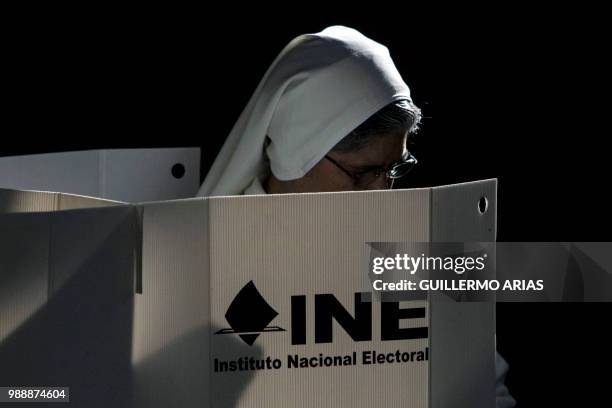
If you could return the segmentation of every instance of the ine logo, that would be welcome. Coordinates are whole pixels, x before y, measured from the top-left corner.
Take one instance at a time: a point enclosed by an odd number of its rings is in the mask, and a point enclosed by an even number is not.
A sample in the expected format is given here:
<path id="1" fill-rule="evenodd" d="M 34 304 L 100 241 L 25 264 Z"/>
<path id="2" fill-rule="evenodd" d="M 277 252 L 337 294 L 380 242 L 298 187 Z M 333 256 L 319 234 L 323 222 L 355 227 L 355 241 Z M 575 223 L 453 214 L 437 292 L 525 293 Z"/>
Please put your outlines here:
<path id="1" fill-rule="evenodd" d="M 253 281 L 249 281 L 239 292 L 234 299 L 226 312 L 225 317 L 231 328 L 219 330 L 214 334 L 238 334 L 241 339 L 251 347 L 262 332 L 275 332 L 286 331 L 278 326 L 267 326 L 278 316 L 278 312 L 271 307 L 262 296 L 254 285 Z"/>
<path id="2" fill-rule="evenodd" d="M 425 323 L 426 311 L 424 307 L 414 307 L 402 308 L 399 301 L 389 299 L 381 301 L 379 306 L 380 324 L 374 325 L 372 294 L 367 292 L 354 293 L 353 309 L 349 311 L 332 293 L 314 294 L 312 301 L 314 308 L 307 308 L 309 295 L 291 295 L 291 345 L 304 345 L 311 341 L 318 344 L 334 342 L 334 321 L 356 342 L 372 341 L 375 328 L 380 329 L 379 340 L 384 341 L 391 341 L 428 338 L 428 328 Z M 262 332 L 285 332 L 286 330 L 277 326 L 268 325 L 280 314 L 270 306 L 258 291 L 253 282 L 249 281 L 234 298 L 225 315 L 230 328 L 219 330 L 214 334 L 237 334 L 248 345 L 252 346 Z M 307 323 L 311 318 L 313 324 L 312 337 L 307 336 Z M 402 320 L 420 319 L 421 321 L 407 326 Z"/>

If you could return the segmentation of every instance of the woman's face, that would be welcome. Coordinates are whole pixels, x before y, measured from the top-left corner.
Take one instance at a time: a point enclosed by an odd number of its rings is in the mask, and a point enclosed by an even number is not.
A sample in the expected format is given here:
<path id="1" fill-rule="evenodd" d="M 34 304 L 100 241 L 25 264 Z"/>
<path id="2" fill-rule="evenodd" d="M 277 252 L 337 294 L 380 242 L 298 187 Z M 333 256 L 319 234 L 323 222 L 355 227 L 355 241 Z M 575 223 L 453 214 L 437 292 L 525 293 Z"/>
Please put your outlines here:
<path id="1" fill-rule="evenodd" d="M 283 181 L 276 179 L 272 174 L 264 184 L 267 194 L 317 192 L 350 191 L 363 190 L 378 190 L 391 188 L 391 181 L 387 179 L 385 173 L 392 164 L 402 159 L 407 152 L 406 147 L 406 137 L 404 133 L 398 131 L 393 133 L 377 136 L 370 143 L 355 151 L 341 153 L 332 150 L 303 177 L 295 180 Z"/>

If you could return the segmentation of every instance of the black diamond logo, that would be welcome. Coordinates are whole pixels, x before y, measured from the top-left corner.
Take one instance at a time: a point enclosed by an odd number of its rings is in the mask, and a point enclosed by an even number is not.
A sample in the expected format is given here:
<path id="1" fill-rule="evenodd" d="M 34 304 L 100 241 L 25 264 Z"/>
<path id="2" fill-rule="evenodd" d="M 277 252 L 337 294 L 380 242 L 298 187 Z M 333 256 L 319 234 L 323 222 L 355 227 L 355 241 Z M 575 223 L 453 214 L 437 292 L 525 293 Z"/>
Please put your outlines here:
<path id="1" fill-rule="evenodd" d="M 219 330 L 214 334 L 238 334 L 241 339 L 251 347 L 262 332 L 279 332 L 285 330 L 277 326 L 268 326 L 278 314 L 266 301 L 254 285 L 253 281 L 249 281 L 239 292 L 234 299 L 226 312 L 225 317 L 231 328 Z"/>

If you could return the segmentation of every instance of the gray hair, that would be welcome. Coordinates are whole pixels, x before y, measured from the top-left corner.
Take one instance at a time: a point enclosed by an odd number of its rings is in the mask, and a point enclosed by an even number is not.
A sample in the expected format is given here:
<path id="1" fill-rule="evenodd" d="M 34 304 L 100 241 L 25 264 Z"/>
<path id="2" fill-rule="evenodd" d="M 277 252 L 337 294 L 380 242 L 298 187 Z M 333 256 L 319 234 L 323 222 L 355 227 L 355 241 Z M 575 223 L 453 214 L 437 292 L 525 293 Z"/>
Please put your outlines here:
<path id="1" fill-rule="evenodd" d="M 379 110 L 351 132 L 332 148 L 332 150 L 342 153 L 355 151 L 360 149 L 372 141 L 373 137 L 378 137 L 393 131 L 403 131 L 407 135 L 417 131 L 422 117 L 420 109 L 411 101 L 407 99 L 403 99 L 391 103 Z"/>

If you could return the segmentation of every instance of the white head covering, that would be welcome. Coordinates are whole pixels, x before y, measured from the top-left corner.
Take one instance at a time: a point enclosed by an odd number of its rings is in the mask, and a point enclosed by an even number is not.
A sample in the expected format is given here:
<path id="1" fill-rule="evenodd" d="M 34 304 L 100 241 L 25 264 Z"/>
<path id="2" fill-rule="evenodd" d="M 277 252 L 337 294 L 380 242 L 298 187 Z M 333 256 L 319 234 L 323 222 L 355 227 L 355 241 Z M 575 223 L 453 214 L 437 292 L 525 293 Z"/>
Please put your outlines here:
<path id="1" fill-rule="evenodd" d="M 301 35 L 290 42 L 280 53 L 265 74 L 227 139 L 198 192 L 198 196 L 239 195 L 254 179 L 268 172 L 265 153 L 269 159 L 270 170 L 280 181 L 301 178 L 329 152 L 331 148 L 373 114 L 388 104 L 399 99 L 410 99 L 410 91 L 397 70 L 386 47 L 366 37 L 356 30 L 342 26 L 331 26 L 318 33 Z M 264 155 L 264 145 L 267 134 L 271 140 Z"/>

